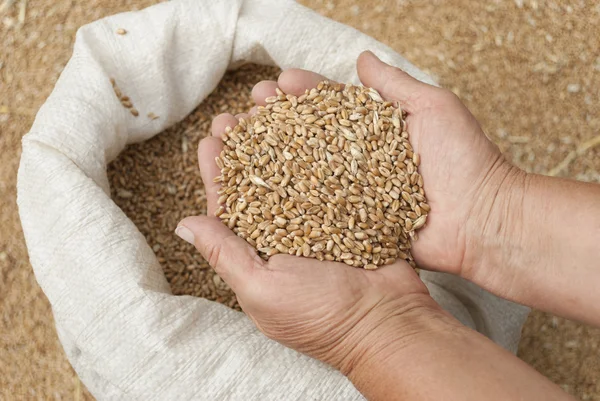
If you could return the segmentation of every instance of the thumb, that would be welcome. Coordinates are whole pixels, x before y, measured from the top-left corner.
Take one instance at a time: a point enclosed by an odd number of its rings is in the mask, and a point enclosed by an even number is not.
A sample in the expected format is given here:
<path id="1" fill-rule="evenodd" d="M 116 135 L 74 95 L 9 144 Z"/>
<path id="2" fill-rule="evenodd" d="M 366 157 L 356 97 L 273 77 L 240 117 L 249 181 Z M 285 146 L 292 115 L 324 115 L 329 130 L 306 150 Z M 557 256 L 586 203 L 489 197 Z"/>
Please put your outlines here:
<path id="1" fill-rule="evenodd" d="M 194 245 L 197 249 L 225 282 L 237 293 L 247 285 L 252 277 L 252 271 L 257 267 L 264 267 L 264 262 L 250 245 L 231 231 L 217 217 L 199 216 L 184 218 L 179 224 L 175 232 L 179 237 Z"/>
<path id="2" fill-rule="evenodd" d="M 378 58 L 375 54 L 370 51 L 365 51 L 358 57 L 357 64 L 357 69 L 360 80 L 365 86 L 374 88 L 382 95 L 384 99 L 391 101 L 398 101 L 402 108 L 411 113 L 423 106 L 423 102 L 428 98 L 428 92 L 436 90 L 437 88 L 419 81 L 400 69 L 385 63 Z"/>

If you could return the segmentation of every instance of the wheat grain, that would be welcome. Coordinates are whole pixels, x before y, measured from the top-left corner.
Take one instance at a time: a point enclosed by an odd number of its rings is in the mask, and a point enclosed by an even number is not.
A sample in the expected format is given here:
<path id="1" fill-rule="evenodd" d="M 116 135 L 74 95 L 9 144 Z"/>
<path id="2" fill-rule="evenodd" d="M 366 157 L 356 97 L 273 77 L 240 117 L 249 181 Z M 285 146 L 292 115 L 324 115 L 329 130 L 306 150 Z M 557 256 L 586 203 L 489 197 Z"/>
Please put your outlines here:
<path id="1" fill-rule="evenodd" d="M 253 245 L 264 258 L 280 253 L 344 262 L 348 265 L 373 269 L 401 257 L 414 265 L 410 252 L 411 240 L 417 239 L 415 231 L 425 225 L 429 207 L 424 196 L 423 181 L 418 171 L 421 160 L 408 141 L 402 110 L 385 101 L 374 89 L 348 85 L 333 85 L 325 81 L 298 98 L 277 90 L 277 95 L 266 99 L 266 106 L 260 107 L 255 115 L 242 119 L 236 127 L 227 129 L 223 136 L 224 148 L 216 162 L 222 173 L 215 181 L 222 184 L 216 215 L 238 235 Z"/>

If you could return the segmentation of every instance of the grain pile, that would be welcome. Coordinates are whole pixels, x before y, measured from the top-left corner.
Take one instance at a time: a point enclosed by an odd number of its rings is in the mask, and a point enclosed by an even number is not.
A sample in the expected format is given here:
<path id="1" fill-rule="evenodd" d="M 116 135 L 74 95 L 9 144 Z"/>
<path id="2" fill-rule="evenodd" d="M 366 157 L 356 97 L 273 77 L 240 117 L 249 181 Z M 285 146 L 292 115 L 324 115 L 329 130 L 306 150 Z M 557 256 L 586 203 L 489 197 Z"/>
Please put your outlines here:
<path id="1" fill-rule="evenodd" d="M 415 231 L 424 225 L 429 207 L 426 202 L 422 178 L 417 170 L 420 159 L 409 143 L 402 110 L 383 100 L 375 90 L 358 86 L 334 84 L 325 81 L 298 97 L 276 90 L 278 95 L 268 98 L 266 107 L 259 107 L 257 113 L 223 134 L 224 148 L 216 161 L 222 172 L 214 181 L 220 183 L 218 208 L 215 214 L 239 236 L 255 247 L 264 258 L 280 253 L 340 262 L 371 270 L 400 258 L 414 265 L 410 251 L 410 239 L 416 239 Z"/>

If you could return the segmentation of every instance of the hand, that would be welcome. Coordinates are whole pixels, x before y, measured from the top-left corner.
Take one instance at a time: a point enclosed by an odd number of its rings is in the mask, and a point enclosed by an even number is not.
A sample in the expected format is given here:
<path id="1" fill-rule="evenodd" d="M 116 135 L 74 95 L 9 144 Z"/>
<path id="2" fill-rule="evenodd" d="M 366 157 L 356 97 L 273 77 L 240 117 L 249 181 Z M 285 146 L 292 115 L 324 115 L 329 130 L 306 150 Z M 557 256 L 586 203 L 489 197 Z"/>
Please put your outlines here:
<path id="1" fill-rule="evenodd" d="M 353 268 L 341 263 L 327 262 L 287 255 L 274 255 L 267 262 L 260 258 L 252 247 L 232 232 L 215 217 L 211 217 L 217 208 L 218 186 L 212 179 L 220 173 L 214 161 L 223 147 L 221 136 L 227 126 L 235 126 L 239 119 L 229 114 L 222 114 L 213 121 L 212 136 L 201 141 L 199 148 L 199 163 L 207 194 L 208 216 L 190 217 L 183 220 L 177 230 L 178 235 L 194 244 L 204 257 L 236 294 L 241 307 L 265 335 L 287 346 L 330 364 L 344 371 L 349 371 L 359 356 L 376 346 L 384 347 L 398 337 L 398 326 L 408 326 L 416 311 L 440 309 L 429 296 L 426 288 L 412 268 L 402 260 L 374 271 Z M 254 88 L 253 97 L 257 104 L 265 104 L 265 98 L 274 95 L 278 84 L 284 92 L 299 93 L 315 85 L 315 75 L 307 72 L 283 73 L 278 83 L 265 81 Z"/>
<path id="2" fill-rule="evenodd" d="M 364 53 L 358 59 L 358 72 L 363 84 L 375 88 L 385 99 L 397 101 L 408 114 L 406 121 L 410 140 L 415 150 L 421 157 L 419 172 L 423 176 L 425 193 L 431 209 L 425 227 L 418 232 L 420 238 L 413 243 L 412 253 L 418 265 L 423 268 L 457 274 L 502 297 L 537 308 L 600 325 L 600 299 L 594 289 L 600 277 L 597 260 L 600 253 L 597 241 L 600 224 L 598 218 L 600 187 L 528 174 L 507 162 L 493 143 L 487 139 L 477 121 L 455 95 L 448 91 L 421 83 L 400 70 L 383 63 L 370 53 Z"/>
<path id="3" fill-rule="evenodd" d="M 471 261 L 466 259 L 472 252 L 471 248 L 476 248 L 490 211 L 486 199 L 481 203 L 481 198 L 489 194 L 492 201 L 505 177 L 513 172 L 514 168 L 502 156 L 499 150 L 485 135 L 475 118 L 454 94 L 447 90 L 421 83 L 404 72 L 382 62 L 371 53 L 365 52 L 358 58 L 358 74 L 363 84 L 377 89 L 385 99 L 398 102 L 399 106 L 408 113 L 406 120 L 409 139 L 415 150 L 422 157 L 419 171 L 424 180 L 426 197 L 431 208 L 426 226 L 418 232 L 419 239 L 413 243 L 412 253 L 418 265 L 423 268 L 467 276 L 471 274 Z"/>
<path id="4" fill-rule="evenodd" d="M 424 310 L 437 308 L 437 304 L 429 297 L 427 289 L 410 266 L 403 261 L 372 271 L 349 267 L 342 263 L 321 261 L 294 256 L 279 254 L 271 257 L 268 262 L 260 258 L 252 247 L 232 232 L 215 217 L 198 216 L 186 218 L 180 223 L 177 233 L 183 238 L 193 243 L 203 256 L 235 293 L 243 310 L 266 336 L 298 351 L 329 364 L 345 373 L 349 372 L 363 353 L 375 347 L 385 347 L 392 344 L 400 333 L 396 331 L 399 326 L 407 327 L 415 314 L 420 314 Z M 411 335 L 415 330 L 406 329 Z"/>

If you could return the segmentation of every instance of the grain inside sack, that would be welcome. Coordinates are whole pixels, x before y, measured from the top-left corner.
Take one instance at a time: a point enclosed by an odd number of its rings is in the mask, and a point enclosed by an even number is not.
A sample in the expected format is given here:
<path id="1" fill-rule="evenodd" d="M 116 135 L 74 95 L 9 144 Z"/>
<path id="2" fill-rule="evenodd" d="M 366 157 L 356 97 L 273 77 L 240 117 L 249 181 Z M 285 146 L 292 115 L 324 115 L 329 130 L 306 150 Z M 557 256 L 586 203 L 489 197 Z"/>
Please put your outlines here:
<path id="1" fill-rule="evenodd" d="M 417 240 L 416 231 L 424 225 L 430 207 L 426 202 L 422 177 L 417 170 L 421 160 L 410 144 L 402 110 L 382 98 L 374 89 L 358 86 L 334 84 L 325 81 L 298 97 L 277 91 L 277 95 L 267 99 L 267 105 L 259 108 L 256 114 L 241 121 L 234 129 L 228 128 L 223 137 L 225 147 L 216 161 L 222 174 L 214 180 L 221 183 L 218 202 L 220 206 L 215 214 L 239 236 L 255 247 L 264 259 L 279 253 L 343 262 L 351 266 L 373 269 L 401 258 L 415 266 L 410 252 L 411 240 Z"/>
<path id="2" fill-rule="evenodd" d="M 130 145 L 109 165 L 108 172 L 113 200 L 134 223 L 156 255 L 174 294 L 206 298 L 239 310 L 235 295 L 194 248 L 172 233 L 179 221 L 188 216 L 206 214 L 206 197 L 198 166 L 198 144 L 202 138 L 209 136 L 212 119 L 226 111 L 235 114 L 246 112 L 254 105 L 251 98 L 251 91 L 254 84 L 262 80 L 276 80 L 280 72 L 278 68 L 250 64 L 226 73 L 214 92 L 183 120 L 148 140 Z M 139 115 L 144 115 L 147 110 L 142 110 Z"/>

